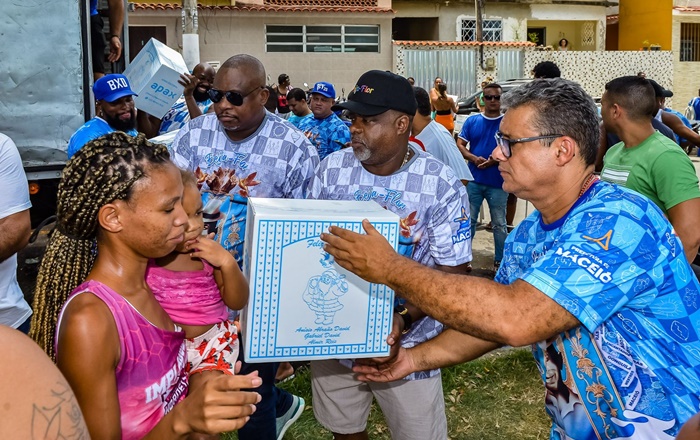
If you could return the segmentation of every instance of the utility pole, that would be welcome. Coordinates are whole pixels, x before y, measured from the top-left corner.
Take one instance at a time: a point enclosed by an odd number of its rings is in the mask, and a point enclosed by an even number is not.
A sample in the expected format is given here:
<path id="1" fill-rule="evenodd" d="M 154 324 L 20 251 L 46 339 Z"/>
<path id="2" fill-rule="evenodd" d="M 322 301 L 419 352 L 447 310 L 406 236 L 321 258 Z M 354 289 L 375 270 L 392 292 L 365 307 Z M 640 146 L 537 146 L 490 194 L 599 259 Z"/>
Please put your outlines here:
<path id="1" fill-rule="evenodd" d="M 479 42 L 483 42 L 483 20 L 482 13 L 484 0 L 475 0 L 475 10 L 476 26 L 476 30 L 475 41 Z"/>
<path id="2" fill-rule="evenodd" d="M 198 28 L 197 0 L 182 0 L 182 15 L 183 37 L 183 57 L 186 64 L 190 71 L 200 62 Z"/>

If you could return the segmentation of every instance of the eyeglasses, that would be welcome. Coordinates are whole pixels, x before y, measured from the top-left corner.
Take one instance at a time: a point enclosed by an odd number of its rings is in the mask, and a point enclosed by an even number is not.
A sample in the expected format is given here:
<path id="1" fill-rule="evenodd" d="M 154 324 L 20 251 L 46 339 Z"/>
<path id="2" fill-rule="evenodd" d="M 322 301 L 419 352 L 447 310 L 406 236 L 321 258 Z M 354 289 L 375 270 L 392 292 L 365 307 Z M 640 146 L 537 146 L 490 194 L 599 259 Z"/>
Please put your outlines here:
<path id="1" fill-rule="evenodd" d="M 501 95 L 483 95 L 483 99 L 488 101 L 495 100 L 500 101 L 501 97 Z"/>
<path id="2" fill-rule="evenodd" d="M 219 103 L 224 97 L 234 106 L 241 106 L 243 103 L 245 98 L 257 90 L 265 87 L 259 86 L 242 95 L 239 91 L 223 91 L 212 88 L 208 90 L 208 94 L 212 102 Z"/>
<path id="3" fill-rule="evenodd" d="M 537 136 L 533 137 L 516 139 L 512 140 L 504 137 L 502 133 L 499 131 L 495 133 L 495 138 L 498 146 L 500 147 L 501 151 L 506 158 L 510 158 L 512 154 L 511 149 L 514 144 L 520 143 L 524 143 L 538 140 L 549 139 L 555 139 L 564 136 L 559 134 Z"/>

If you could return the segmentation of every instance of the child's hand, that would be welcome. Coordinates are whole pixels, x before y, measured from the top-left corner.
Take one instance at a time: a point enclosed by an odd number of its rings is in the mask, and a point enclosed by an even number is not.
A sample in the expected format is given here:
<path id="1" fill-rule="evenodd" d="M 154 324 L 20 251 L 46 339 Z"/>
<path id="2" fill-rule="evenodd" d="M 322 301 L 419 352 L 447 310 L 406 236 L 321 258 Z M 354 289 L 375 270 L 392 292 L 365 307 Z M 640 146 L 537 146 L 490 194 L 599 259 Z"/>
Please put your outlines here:
<path id="1" fill-rule="evenodd" d="M 232 254 L 225 249 L 217 242 L 213 240 L 215 234 L 212 233 L 207 236 L 199 237 L 195 243 L 191 245 L 191 256 L 203 259 L 213 266 L 218 268 L 237 267 L 237 263 Z"/>

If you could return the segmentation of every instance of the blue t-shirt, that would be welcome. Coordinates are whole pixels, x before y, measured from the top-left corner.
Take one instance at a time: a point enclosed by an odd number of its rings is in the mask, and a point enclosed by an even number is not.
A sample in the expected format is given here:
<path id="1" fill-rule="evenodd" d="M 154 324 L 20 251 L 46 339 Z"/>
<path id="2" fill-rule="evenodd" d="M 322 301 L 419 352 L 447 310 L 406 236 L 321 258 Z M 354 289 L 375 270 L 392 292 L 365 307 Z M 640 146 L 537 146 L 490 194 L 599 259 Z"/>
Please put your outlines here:
<path id="1" fill-rule="evenodd" d="M 90 15 L 93 16 L 97 15 L 98 13 L 98 0 L 91 0 L 90 3 Z"/>
<path id="2" fill-rule="evenodd" d="M 355 156 L 351 148 L 330 154 L 320 165 L 310 186 L 309 198 L 328 200 L 340 200 L 375 201 L 386 209 L 400 216 L 399 253 L 429 267 L 442 266 L 458 266 L 472 260 L 470 226 L 470 207 L 465 187 L 456 177 L 452 169 L 429 154 L 414 148 L 414 156 L 397 171 L 388 176 L 377 176 L 367 171 Z M 413 325 L 410 331 L 401 337 L 401 346 L 408 348 L 435 337 L 443 330 L 443 325 L 430 317 L 424 317 Z M 438 374 L 439 370 L 415 372 L 405 378 L 409 380 L 427 378 Z"/>
<path id="3" fill-rule="evenodd" d="M 637 439 L 674 439 L 681 425 L 700 409 L 700 286 L 685 257 L 680 241 L 658 207 L 640 194 L 609 183 L 597 182 L 585 193 L 562 219 L 547 226 L 537 210 L 523 221 L 508 237 L 505 244 L 504 258 L 496 277 L 497 283 L 510 284 L 521 278 L 564 308 L 580 321 L 581 325 L 531 347 L 546 387 L 546 409 L 553 421 L 550 439 L 632 438 Z"/>
<path id="4" fill-rule="evenodd" d="M 499 128 L 503 115 L 496 118 L 489 118 L 481 114 L 479 114 L 468 118 L 464 123 L 459 135 L 459 137 L 469 143 L 469 149 L 472 154 L 486 158 L 490 157 L 496 145 L 495 135 Z M 483 169 L 479 169 L 475 164 L 470 162 L 469 168 L 474 178 L 474 182 L 480 184 L 493 187 L 502 188 L 503 183 L 503 179 L 496 165 Z"/>
<path id="5" fill-rule="evenodd" d="M 203 211 L 205 226 L 209 232 L 216 232 L 216 238 L 224 248 L 233 252 L 240 266 L 242 261 L 248 197 L 283 198 L 305 198 L 309 185 L 319 161 L 316 151 L 306 138 L 288 122 L 266 111 L 266 116 L 257 130 L 246 139 L 236 142 L 229 139 L 214 113 L 209 113 L 189 121 L 178 133 L 172 144 L 172 160 L 178 167 L 193 171 L 202 183 Z"/>
<path id="6" fill-rule="evenodd" d="M 696 120 L 700 120 L 700 97 L 695 97 L 690 101 L 688 105 L 692 107 L 694 111 L 695 114 L 694 119 Z"/>
<path id="7" fill-rule="evenodd" d="M 290 112 L 288 118 L 287 116 L 287 121 L 296 127 L 299 128 L 299 124 L 300 124 L 302 120 L 310 118 L 314 119 L 313 118 L 313 113 L 310 113 L 304 116 L 298 116 Z"/>
<path id="8" fill-rule="evenodd" d="M 110 126 L 106 121 L 99 117 L 95 117 L 87 122 L 72 135 L 69 141 L 67 152 L 69 159 L 80 149 L 87 143 L 104 135 L 117 131 Z M 134 129 L 125 132 L 129 135 L 135 136 L 139 133 Z"/>
<path id="9" fill-rule="evenodd" d="M 314 117 L 310 118 L 305 118 L 300 121 L 298 127 L 307 137 L 317 149 L 321 161 L 329 154 L 342 148 L 346 143 L 350 142 L 350 132 L 348 128 L 339 117 L 332 113 L 328 117 L 320 119 Z"/>

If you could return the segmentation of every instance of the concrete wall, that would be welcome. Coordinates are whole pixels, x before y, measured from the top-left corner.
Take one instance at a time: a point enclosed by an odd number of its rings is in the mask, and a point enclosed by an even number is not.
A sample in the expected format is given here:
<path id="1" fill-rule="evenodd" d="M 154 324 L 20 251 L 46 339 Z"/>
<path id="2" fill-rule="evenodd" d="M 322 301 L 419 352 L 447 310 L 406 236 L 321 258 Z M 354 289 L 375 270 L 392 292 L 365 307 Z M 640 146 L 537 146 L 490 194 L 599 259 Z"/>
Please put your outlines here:
<path id="1" fill-rule="evenodd" d="M 293 86 L 302 87 L 304 82 L 310 85 L 318 81 L 327 81 L 334 84 L 338 93 L 344 88 L 347 95 L 361 74 L 370 69 L 390 70 L 392 66 L 391 25 L 391 14 L 380 14 L 294 13 L 294 14 L 227 11 L 199 10 L 200 57 L 201 61 L 219 61 L 223 63 L 230 56 L 241 53 L 251 54 L 262 61 L 271 80 L 275 84 L 279 73 L 288 73 Z M 265 26 L 269 24 L 313 24 L 317 25 L 362 24 L 380 25 L 380 53 L 265 53 Z M 181 51 L 181 27 L 180 10 L 161 12 L 140 11 L 130 14 L 129 21 L 130 26 L 145 25 L 167 25 L 167 45 Z"/>
<path id="2" fill-rule="evenodd" d="M 685 108 L 687 103 L 696 96 L 700 87 L 700 62 L 680 62 L 680 45 L 681 23 L 700 23 L 700 13 L 678 13 L 675 10 L 673 15 L 672 38 L 674 74 L 675 80 L 671 89 L 674 93 L 674 109 L 682 112 Z"/>
<path id="3" fill-rule="evenodd" d="M 527 41 L 527 26 L 534 20 L 538 22 L 558 22 L 563 21 L 574 22 L 573 26 L 581 27 L 580 22 L 588 21 L 594 23 L 594 46 L 589 49 L 604 50 L 605 44 L 605 26 L 606 8 L 601 6 L 587 6 L 535 4 L 491 3 L 487 2 L 483 14 L 484 19 L 499 18 L 503 20 L 503 41 Z M 392 7 L 396 12 L 396 17 L 439 17 L 439 41 L 450 41 L 461 40 L 460 26 L 458 22 L 462 18 L 473 18 L 475 13 L 473 4 L 448 2 L 447 6 L 441 3 L 423 2 L 393 1 Z M 569 38 L 574 46 L 581 48 L 580 38 L 575 41 Z M 559 30 L 554 30 L 558 36 Z M 552 33 L 548 29 L 548 35 Z"/>
<path id="4" fill-rule="evenodd" d="M 651 44 L 660 44 L 662 50 L 671 50 L 672 10 L 673 0 L 619 0 L 619 50 L 638 50 L 643 46 L 643 42 L 647 41 Z"/>

